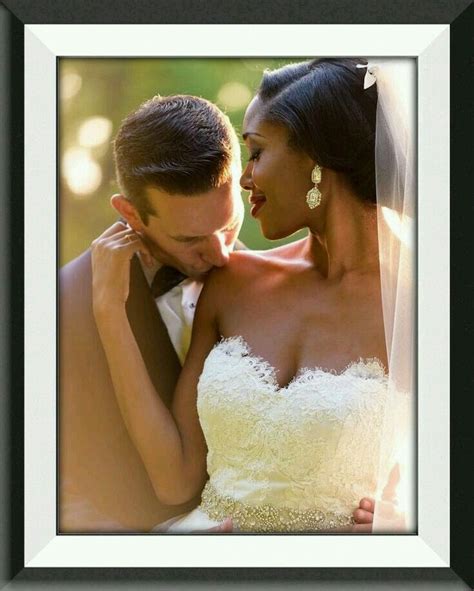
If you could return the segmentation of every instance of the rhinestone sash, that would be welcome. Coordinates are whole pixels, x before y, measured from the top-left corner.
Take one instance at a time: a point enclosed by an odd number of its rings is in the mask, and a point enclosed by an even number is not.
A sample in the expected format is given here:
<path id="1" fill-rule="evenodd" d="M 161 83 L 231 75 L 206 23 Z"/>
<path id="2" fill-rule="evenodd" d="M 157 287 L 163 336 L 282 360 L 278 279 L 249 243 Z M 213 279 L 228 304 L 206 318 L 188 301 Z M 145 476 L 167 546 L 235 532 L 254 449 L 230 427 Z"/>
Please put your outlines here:
<path id="1" fill-rule="evenodd" d="M 327 530 L 347 526 L 354 524 L 353 515 L 330 513 L 317 510 L 302 511 L 271 505 L 250 505 L 226 496 L 219 495 L 209 481 L 203 490 L 200 507 L 212 520 L 222 521 L 227 517 L 232 517 L 235 529 L 239 531 L 258 532 L 303 532 Z"/>

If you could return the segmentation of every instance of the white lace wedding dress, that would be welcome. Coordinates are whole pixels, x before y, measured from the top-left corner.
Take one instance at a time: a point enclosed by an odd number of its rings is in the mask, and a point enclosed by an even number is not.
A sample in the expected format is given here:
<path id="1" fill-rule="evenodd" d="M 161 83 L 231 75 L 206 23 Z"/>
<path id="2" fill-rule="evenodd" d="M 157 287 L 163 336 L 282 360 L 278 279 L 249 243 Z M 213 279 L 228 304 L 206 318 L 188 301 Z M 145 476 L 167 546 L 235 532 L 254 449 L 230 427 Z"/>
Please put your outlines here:
<path id="1" fill-rule="evenodd" d="M 339 374 L 318 368 L 302 370 L 284 389 L 278 386 L 274 369 L 265 361 L 253 355 L 241 336 L 221 340 L 209 354 L 199 381 L 197 406 L 208 449 L 207 461 L 209 480 L 204 489 L 200 506 L 189 514 L 169 521 L 157 527 L 154 531 L 187 532 L 207 529 L 221 522 L 228 516 L 233 518 L 234 530 L 253 532 L 283 532 L 316 531 L 352 524 L 352 513 L 362 498 L 375 493 L 384 407 L 387 394 L 387 376 L 381 363 L 375 359 L 354 362 Z"/>

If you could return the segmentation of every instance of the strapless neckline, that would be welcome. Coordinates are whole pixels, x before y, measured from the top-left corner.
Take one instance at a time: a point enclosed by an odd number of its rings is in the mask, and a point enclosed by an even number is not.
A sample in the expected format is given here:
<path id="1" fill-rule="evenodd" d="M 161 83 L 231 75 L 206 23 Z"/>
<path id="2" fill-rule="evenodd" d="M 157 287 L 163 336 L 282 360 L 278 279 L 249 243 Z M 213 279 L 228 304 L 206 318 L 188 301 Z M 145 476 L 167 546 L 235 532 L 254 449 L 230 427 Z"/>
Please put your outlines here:
<path id="1" fill-rule="evenodd" d="M 230 515 L 237 530 L 249 532 L 277 532 L 316 531 L 352 525 L 352 512 L 362 497 L 375 495 L 380 455 L 380 440 L 388 391 L 388 378 L 379 359 L 359 359 L 338 372 L 319 367 L 301 369 L 288 385 L 280 387 L 276 379 L 277 371 L 267 360 L 255 354 L 242 336 L 225 336 L 217 343 L 207 357 L 198 384 L 197 411 L 207 445 L 207 468 L 209 480 L 204 489 L 200 507 L 173 526 L 174 531 L 191 531 L 211 527 Z"/>
<path id="2" fill-rule="evenodd" d="M 229 355 L 237 355 L 247 358 L 258 380 L 269 387 L 276 393 L 284 394 L 290 391 L 293 387 L 310 380 L 319 375 L 323 375 L 336 377 L 347 376 L 364 379 L 376 379 L 384 381 L 389 377 L 383 362 L 376 357 L 366 358 L 360 358 L 347 364 L 343 369 L 339 371 L 318 366 L 300 368 L 284 387 L 279 384 L 277 377 L 278 370 L 268 361 L 264 357 L 254 354 L 250 345 L 241 335 L 226 337 L 222 336 L 213 349 L 223 349 Z"/>

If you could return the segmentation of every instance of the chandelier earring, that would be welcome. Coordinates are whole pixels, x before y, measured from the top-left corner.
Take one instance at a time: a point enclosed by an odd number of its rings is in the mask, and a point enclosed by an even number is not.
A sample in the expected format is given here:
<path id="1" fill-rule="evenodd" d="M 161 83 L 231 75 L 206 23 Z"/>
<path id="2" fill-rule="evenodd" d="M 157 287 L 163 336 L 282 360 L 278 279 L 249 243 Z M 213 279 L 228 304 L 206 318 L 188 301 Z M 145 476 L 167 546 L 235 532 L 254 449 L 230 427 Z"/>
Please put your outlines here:
<path id="1" fill-rule="evenodd" d="M 316 164 L 313 169 L 311 175 L 311 180 L 314 184 L 314 187 L 309 190 L 306 196 L 306 202 L 309 208 L 313 209 L 320 205 L 322 196 L 318 186 L 321 180 L 322 170 L 320 166 Z"/>

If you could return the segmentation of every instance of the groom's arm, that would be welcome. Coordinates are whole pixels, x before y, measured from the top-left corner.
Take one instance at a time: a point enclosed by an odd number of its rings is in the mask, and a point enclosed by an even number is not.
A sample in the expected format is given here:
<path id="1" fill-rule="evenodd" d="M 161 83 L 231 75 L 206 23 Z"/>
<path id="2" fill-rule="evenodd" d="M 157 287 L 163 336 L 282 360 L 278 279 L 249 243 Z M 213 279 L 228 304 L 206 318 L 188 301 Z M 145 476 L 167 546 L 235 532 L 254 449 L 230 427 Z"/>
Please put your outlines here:
<path id="1" fill-rule="evenodd" d="M 158 501 L 140 457 L 128 435 L 116 401 L 106 360 L 93 317 L 91 291 L 92 286 L 90 252 L 88 251 L 60 270 L 59 277 L 59 459 L 59 525 L 61 532 L 93 532 L 116 531 L 120 526 L 130 531 L 150 531 L 156 524 L 193 508 L 197 501 L 181 506 L 165 506 Z M 146 327 L 145 344 L 150 350 L 155 351 L 155 334 L 146 316 L 142 321 Z M 112 528 L 111 522 L 118 524 Z"/>

